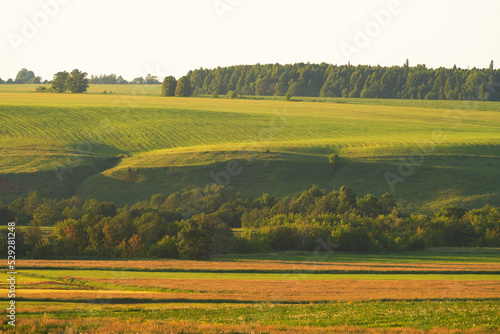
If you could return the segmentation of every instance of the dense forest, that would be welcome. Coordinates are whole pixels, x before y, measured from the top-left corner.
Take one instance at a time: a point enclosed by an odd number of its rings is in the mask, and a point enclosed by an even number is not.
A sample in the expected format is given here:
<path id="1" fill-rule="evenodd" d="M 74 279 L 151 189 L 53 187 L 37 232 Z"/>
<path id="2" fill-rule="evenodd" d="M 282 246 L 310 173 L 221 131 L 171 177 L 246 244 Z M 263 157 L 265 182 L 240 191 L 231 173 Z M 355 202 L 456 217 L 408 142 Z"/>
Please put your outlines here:
<path id="1" fill-rule="evenodd" d="M 328 192 L 316 186 L 293 197 L 279 199 L 267 194 L 252 199 L 244 198 L 230 187 L 213 186 L 202 189 L 195 189 L 181 193 L 153 195 L 151 199 L 118 209 L 112 202 L 84 201 L 76 197 L 58 201 L 40 197 L 37 192 L 32 192 L 6 206 L 0 204 L 0 221 L 16 221 L 16 256 L 46 259 L 72 257 L 99 258 L 135 258 L 139 257 L 180 258 L 206 260 L 216 253 L 252 253 L 288 250 L 378 252 L 390 252 L 420 250 L 430 246 L 460 246 L 500 247 L 500 208 L 487 206 L 469 211 L 456 207 L 446 207 L 432 215 L 408 215 L 399 211 L 393 194 L 385 194 L 379 198 L 369 194 L 360 198 L 349 188 L 343 187 L 337 191 Z M 8 242 L 6 230 L 0 235 L 0 247 L 6 251 Z M 235 236 L 234 228 L 242 228 Z M 46 226 L 54 227 L 48 233 Z"/>
<path id="2" fill-rule="evenodd" d="M 245 65 L 211 69 L 200 69 L 188 72 L 187 76 L 190 80 L 194 95 L 207 94 L 226 94 L 231 91 L 242 95 L 285 96 L 340 97 L 359 98 L 421 99 L 500 101 L 500 70 L 494 70 L 493 60 L 488 69 L 460 69 L 455 67 L 451 69 L 442 68 L 434 69 L 429 69 L 424 65 L 410 67 L 408 61 L 402 66 L 383 67 L 379 66 L 358 66 L 346 65 L 340 66 L 323 63 L 319 64 L 307 64 L 301 63 L 290 65 L 271 64 L 265 65 Z"/>

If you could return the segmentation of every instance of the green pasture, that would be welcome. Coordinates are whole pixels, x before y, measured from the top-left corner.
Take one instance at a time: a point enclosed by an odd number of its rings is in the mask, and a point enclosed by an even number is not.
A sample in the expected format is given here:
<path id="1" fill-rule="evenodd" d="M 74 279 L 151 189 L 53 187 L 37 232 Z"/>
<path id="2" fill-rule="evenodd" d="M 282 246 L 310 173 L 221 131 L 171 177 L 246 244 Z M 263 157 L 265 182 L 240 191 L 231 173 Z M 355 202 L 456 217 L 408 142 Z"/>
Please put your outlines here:
<path id="1" fill-rule="evenodd" d="M 316 252 L 296 251 L 276 252 L 253 254 L 244 254 L 240 255 L 230 254 L 224 255 L 222 254 L 214 256 L 213 261 L 267 261 L 278 262 L 289 261 L 301 263 L 318 262 L 347 263 L 403 263 L 407 264 L 432 263 L 499 263 L 500 253 L 500 249 L 496 248 L 470 248 L 448 247 L 432 247 L 422 251 L 403 252 L 380 254 L 368 254 L 340 252 L 326 253 L 328 252 Z"/>
<path id="2" fill-rule="evenodd" d="M 344 326 L 381 329 L 397 328 L 404 329 L 413 328 L 423 330 L 436 330 L 436 332 L 457 332 L 461 330 L 478 330 L 482 332 L 496 332 L 500 325 L 498 314 L 498 301 L 459 301 L 450 300 L 446 301 L 429 301 L 351 302 L 296 305 L 255 304 L 234 306 L 225 304 L 215 305 L 192 305 L 188 307 L 181 305 L 132 305 L 128 304 L 118 305 L 91 305 L 78 303 L 40 302 L 26 302 L 20 301 L 18 307 L 27 310 L 19 314 L 20 321 L 18 330 L 29 332 L 36 328 L 40 333 L 44 330 L 62 331 L 66 328 L 77 330 L 96 331 L 103 323 L 127 321 L 130 325 L 145 323 L 146 319 L 160 323 L 173 323 L 181 321 L 190 324 L 218 324 L 275 325 L 284 330 L 289 326 L 310 326 L 315 327 Z M 41 325 L 28 328 L 22 328 L 22 319 L 39 319 Z M 76 329 L 73 320 L 88 319 L 92 320 L 92 325 Z M 60 323 L 43 324 L 43 319 L 59 319 Z M 8 330 L 5 324 L 1 329 Z"/>
<path id="3" fill-rule="evenodd" d="M 329 99 L 322 103 L 311 98 L 293 102 L 271 99 L 164 98 L 145 91 L 159 86 L 145 87 L 93 85 L 88 94 L 25 93 L 32 88 L 22 85 L 0 85 L 0 200 L 7 202 L 32 190 L 39 190 L 43 195 L 60 198 L 76 194 L 84 198 L 115 201 L 119 206 L 146 199 L 157 193 L 172 193 L 215 182 L 213 176 L 225 171 L 228 161 L 236 161 L 242 170 L 229 180 L 229 184 L 246 196 L 258 196 L 265 192 L 279 196 L 286 196 L 302 191 L 316 184 L 329 190 L 350 186 L 360 195 L 371 193 L 378 195 L 394 191 L 398 197 L 403 211 L 428 213 L 447 205 L 477 207 L 485 204 L 500 205 L 500 103 L 473 102 Z M 341 165 L 333 170 L 328 164 L 328 155 L 338 153 L 341 157 Z M 392 189 L 386 179 L 387 173 L 405 176 Z M 113 91 L 117 94 L 98 94 L 98 90 Z"/>
<path id="4" fill-rule="evenodd" d="M 227 280 L 400 280 L 451 280 L 455 281 L 488 280 L 500 280 L 500 275 L 480 274 L 407 274 L 334 274 L 294 273 L 221 273 L 199 272 L 162 272 L 140 271 L 106 270 L 75 270 L 45 269 L 27 270 L 19 270 L 20 273 L 33 274 L 49 279 L 56 280 L 62 277 L 69 277 L 86 279 L 91 278 L 132 279 L 167 279 L 218 280 L 222 279 Z"/>

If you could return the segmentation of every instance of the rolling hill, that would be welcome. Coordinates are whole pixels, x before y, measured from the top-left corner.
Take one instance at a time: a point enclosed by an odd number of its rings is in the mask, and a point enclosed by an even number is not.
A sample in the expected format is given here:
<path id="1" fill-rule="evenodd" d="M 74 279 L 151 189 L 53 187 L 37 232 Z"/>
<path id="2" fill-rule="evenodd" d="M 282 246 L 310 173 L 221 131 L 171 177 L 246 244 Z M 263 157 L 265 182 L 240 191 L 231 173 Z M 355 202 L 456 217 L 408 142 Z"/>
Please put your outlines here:
<path id="1" fill-rule="evenodd" d="M 170 193 L 208 184 L 215 181 L 232 186 L 244 195 L 256 196 L 265 192 L 285 197 L 316 184 L 329 190 L 345 185 L 352 187 L 358 194 L 395 192 L 402 206 L 409 211 L 426 213 L 449 204 L 471 207 L 500 203 L 500 103 L 481 102 L 335 99 L 292 101 L 265 99 L 166 98 L 157 96 L 152 86 L 143 94 L 129 95 L 131 87 L 110 86 L 105 88 L 116 93 L 74 95 L 64 94 L 26 93 L 26 88 L 8 92 L 0 90 L 0 197 L 6 203 L 31 190 L 37 190 L 46 196 L 63 197 L 76 194 L 82 197 L 113 201 L 120 205 L 147 199 L 155 193 Z M 341 156 L 341 165 L 333 169 L 328 163 L 328 155 L 336 153 Z M 89 91 L 98 92 L 105 87 L 95 85 Z"/>

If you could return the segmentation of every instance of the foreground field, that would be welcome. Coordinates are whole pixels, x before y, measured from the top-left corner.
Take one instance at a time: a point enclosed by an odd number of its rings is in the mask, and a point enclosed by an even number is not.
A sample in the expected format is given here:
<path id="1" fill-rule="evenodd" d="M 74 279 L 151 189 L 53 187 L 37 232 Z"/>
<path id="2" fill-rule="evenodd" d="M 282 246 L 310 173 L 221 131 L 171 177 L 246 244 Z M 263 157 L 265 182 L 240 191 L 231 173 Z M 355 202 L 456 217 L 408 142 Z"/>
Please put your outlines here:
<path id="1" fill-rule="evenodd" d="M 458 250 L 446 253 L 439 250 L 398 261 L 397 256 L 380 255 L 378 260 L 366 255 L 330 254 L 319 260 L 311 253 L 270 254 L 270 259 L 266 260 L 220 258 L 209 262 L 171 261 L 45 261 L 27 260 L 19 261 L 17 287 L 18 332 L 119 333 L 133 332 L 210 333 L 413 333 L 491 333 L 499 330 L 500 268 L 497 249 L 480 251 Z M 1 283 L 2 294 L 6 295 L 6 283 Z M 1 329 L 12 332 L 4 321 Z M 468 260 L 464 262 L 464 252 Z"/>
<path id="2" fill-rule="evenodd" d="M 196 98 L 163 98 L 146 94 L 128 95 L 126 91 L 115 95 L 91 94 L 83 95 L 4 92 L 0 94 L 0 200 L 8 202 L 31 190 L 38 190 L 47 196 L 62 197 L 77 194 L 82 197 L 114 201 L 119 205 L 130 204 L 161 192 L 170 193 L 222 181 L 213 179 L 213 175 L 226 170 L 228 161 L 237 161 L 242 171 L 229 180 L 229 184 L 245 195 L 258 196 L 264 192 L 285 197 L 317 184 L 333 190 L 350 185 L 358 194 L 396 192 L 401 206 L 412 212 L 430 213 L 446 205 L 474 207 L 500 204 L 500 149 L 500 103 L 402 101 L 336 100 L 343 103 L 294 102 L 267 100 L 239 100 Z M 343 163 L 334 172 L 326 161 L 331 153 L 339 153 Z M 403 178 L 394 188 L 389 185 L 386 178 L 387 171 Z"/>

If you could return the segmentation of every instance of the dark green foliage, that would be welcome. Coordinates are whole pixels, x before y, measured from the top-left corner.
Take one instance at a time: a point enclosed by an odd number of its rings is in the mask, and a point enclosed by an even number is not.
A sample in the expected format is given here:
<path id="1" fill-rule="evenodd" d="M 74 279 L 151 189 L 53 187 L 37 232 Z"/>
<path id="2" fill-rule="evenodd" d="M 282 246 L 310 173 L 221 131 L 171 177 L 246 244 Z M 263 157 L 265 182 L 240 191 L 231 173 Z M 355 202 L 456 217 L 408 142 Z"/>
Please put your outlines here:
<path id="1" fill-rule="evenodd" d="M 192 95 L 192 91 L 190 82 L 189 77 L 186 76 L 182 77 L 178 80 L 177 85 L 175 92 L 175 96 L 178 97 L 188 97 Z"/>
<path id="2" fill-rule="evenodd" d="M 172 237 L 167 235 L 163 239 L 159 241 L 155 244 L 151 246 L 150 251 L 150 256 L 155 257 L 167 259 L 179 258 L 179 252 L 178 241 L 176 237 Z"/>
<path id="3" fill-rule="evenodd" d="M 214 253 L 225 252 L 231 248 L 231 239 L 232 233 L 228 226 L 221 221 L 216 217 L 212 215 L 201 214 L 193 217 L 184 223 L 182 230 L 179 233 L 179 252 L 182 257 L 191 260 L 209 260 Z"/>
<path id="4" fill-rule="evenodd" d="M 23 69 L 19 71 L 14 82 L 14 83 L 19 84 L 39 83 L 41 83 L 39 79 L 37 80 L 33 71 L 30 71 L 24 68 Z"/>
<path id="5" fill-rule="evenodd" d="M 407 61 L 403 66 L 382 67 L 378 66 L 357 66 L 347 65 L 341 66 L 326 64 L 307 64 L 301 63 L 288 65 L 272 64 L 244 65 L 212 69 L 199 69 L 188 73 L 194 94 L 211 94 L 215 91 L 219 94 L 225 94 L 229 91 L 235 91 L 239 94 L 246 95 L 269 95 L 284 96 L 289 92 L 288 99 L 294 96 L 349 97 L 403 99 L 414 99 L 483 100 L 496 101 L 500 100 L 500 91 L 496 89 L 495 82 L 500 82 L 500 71 L 493 68 L 493 63 L 486 69 L 475 69 L 468 70 L 455 68 L 449 69 L 442 68 L 434 69 L 428 69 L 424 64 L 411 67 Z"/>
<path id="6" fill-rule="evenodd" d="M 62 93 L 66 91 L 67 89 L 67 82 L 69 77 L 69 73 L 65 71 L 63 71 L 55 74 L 52 83 L 52 89 L 58 93 Z"/>
<path id="7" fill-rule="evenodd" d="M 67 87 L 67 89 L 73 93 L 82 93 L 86 92 L 88 87 L 89 81 L 86 77 L 87 73 L 79 71 L 77 68 L 70 73 L 66 83 Z"/>
<path id="8" fill-rule="evenodd" d="M 234 91 L 229 90 L 226 95 L 228 95 L 226 96 L 230 99 L 234 99 L 238 97 L 238 93 Z"/>
<path id="9" fill-rule="evenodd" d="M 263 229 L 264 235 L 263 241 L 269 246 L 271 250 L 277 251 L 292 250 L 298 249 L 299 243 L 299 237 L 296 230 L 290 227 L 284 226 L 270 226 Z"/>
<path id="10" fill-rule="evenodd" d="M 338 166 L 340 162 L 340 158 L 339 158 L 338 154 L 334 153 L 335 154 L 330 155 L 328 161 L 330 165 L 334 168 Z"/>
<path id="11" fill-rule="evenodd" d="M 82 201 L 75 197 L 59 201 L 42 198 L 37 192 L 31 192 L 26 196 L 16 200 L 7 207 L 0 204 L 0 218 L 5 221 L 32 222 L 16 235 L 19 257 L 46 258 L 76 256 L 129 258 L 145 256 L 207 260 L 214 254 L 233 252 L 253 253 L 271 250 L 275 251 L 288 250 L 336 250 L 363 252 L 392 252 L 423 249 L 430 246 L 477 247 L 500 247 L 500 208 L 487 206 L 471 211 L 455 207 L 445 207 L 432 216 L 399 214 L 394 194 L 385 194 L 380 197 L 368 194 L 360 198 L 350 188 L 344 187 L 337 191 L 328 192 L 317 185 L 290 198 L 280 199 L 266 194 L 254 199 L 245 199 L 231 188 L 214 185 L 203 189 L 196 189 L 168 195 L 158 194 L 151 197 L 150 201 L 141 202 L 119 209 L 112 203 L 93 200 Z M 52 235 L 44 234 L 40 226 L 55 225 Z M 229 227 L 237 228 L 242 226 L 246 228 L 236 238 Z M 5 235 L 0 240 L 0 248 L 5 246 Z"/>
<path id="12" fill-rule="evenodd" d="M 126 84 L 130 83 L 121 76 L 118 76 L 114 74 L 110 74 L 112 75 L 102 75 L 98 76 L 92 75 L 89 81 L 90 84 L 105 84 L 109 85 L 120 84 Z"/>
<path id="13" fill-rule="evenodd" d="M 173 76 L 169 76 L 165 78 L 162 85 L 162 95 L 170 97 L 176 96 L 175 95 L 177 85 L 177 81 Z"/>

